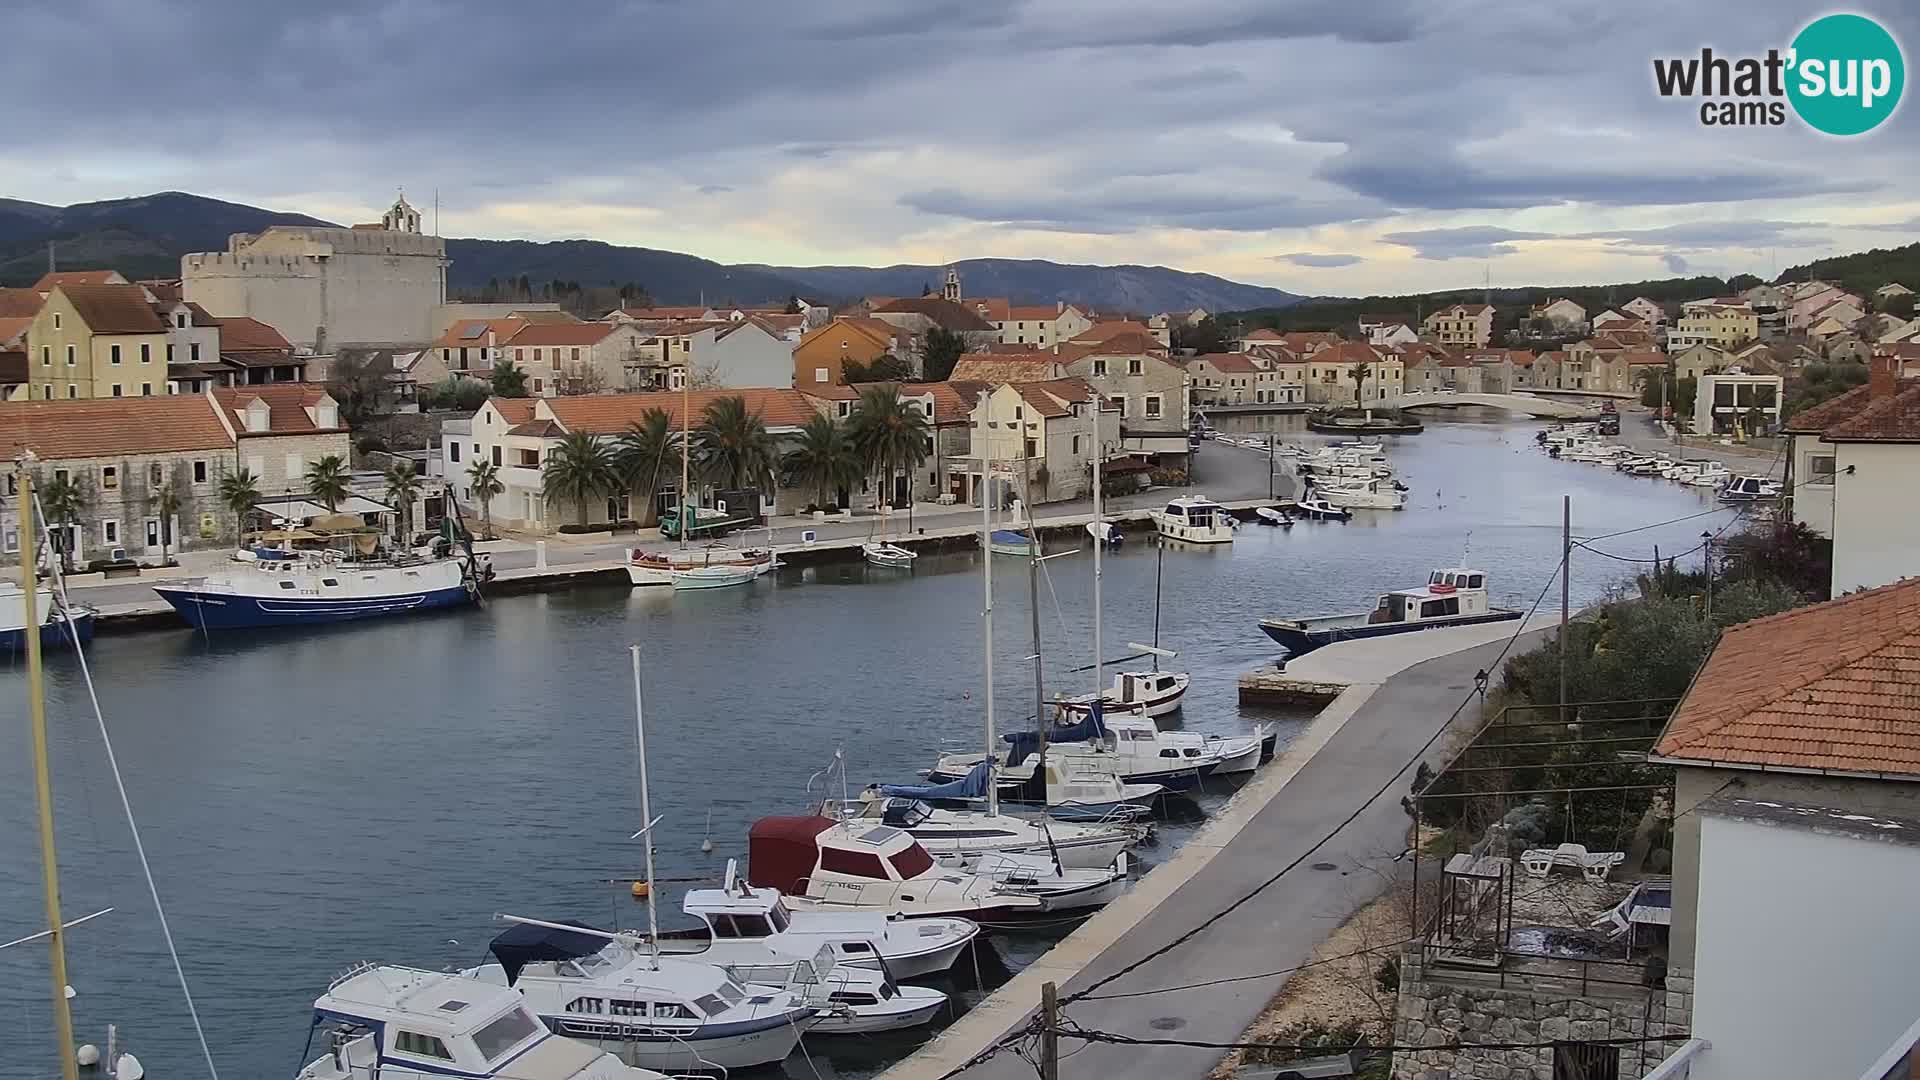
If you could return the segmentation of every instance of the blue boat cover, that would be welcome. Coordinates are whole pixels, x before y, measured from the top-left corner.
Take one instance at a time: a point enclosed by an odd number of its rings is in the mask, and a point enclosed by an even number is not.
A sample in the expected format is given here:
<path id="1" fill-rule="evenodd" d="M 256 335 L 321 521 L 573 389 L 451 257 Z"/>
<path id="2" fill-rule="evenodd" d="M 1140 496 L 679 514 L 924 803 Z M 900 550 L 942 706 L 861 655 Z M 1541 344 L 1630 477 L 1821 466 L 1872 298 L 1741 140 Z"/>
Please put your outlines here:
<path id="1" fill-rule="evenodd" d="M 513 985 L 523 967 L 530 962 L 579 959 L 600 952 L 608 943 L 607 939 L 596 935 L 522 923 L 515 925 L 494 938 L 489 947 L 490 951 L 501 965 L 509 986 Z M 566 919 L 567 924 L 589 929 L 595 929 L 586 924 Z"/>
<path id="2" fill-rule="evenodd" d="M 1074 724 L 1049 728 L 1045 734 L 1049 743 L 1062 743 L 1087 741 L 1108 735 L 1102 719 L 1102 701 L 1096 697 L 1091 703 L 1087 717 Z M 1010 732 L 1001 737 L 1011 745 L 1007 763 L 1009 767 L 1017 766 L 1039 749 L 1041 732 Z"/>
<path id="3" fill-rule="evenodd" d="M 1021 531 L 1009 530 L 996 530 L 991 533 L 991 540 L 996 543 L 1011 544 L 1025 544 L 1030 542 L 1027 534 Z"/>
<path id="4" fill-rule="evenodd" d="M 879 794 L 889 797 L 938 800 L 945 799 L 977 799 L 986 797 L 992 762 L 983 760 L 959 780 L 937 785 L 878 785 Z"/>

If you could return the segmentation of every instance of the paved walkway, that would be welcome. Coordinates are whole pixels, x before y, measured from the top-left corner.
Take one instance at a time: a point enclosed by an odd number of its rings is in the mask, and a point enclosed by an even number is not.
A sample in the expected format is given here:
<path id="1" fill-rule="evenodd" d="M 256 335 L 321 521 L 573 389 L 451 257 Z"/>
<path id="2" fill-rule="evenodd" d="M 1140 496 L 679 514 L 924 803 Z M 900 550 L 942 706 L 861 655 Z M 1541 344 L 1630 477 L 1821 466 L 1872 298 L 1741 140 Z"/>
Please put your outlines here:
<path id="1" fill-rule="evenodd" d="M 1658 426 L 1650 409 L 1636 405 L 1622 410 L 1621 433 L 1616 440 L 1639 450 L 1661 452 L 1685 458 L 1705 458 L 1719 461 L 1737 473 L 1780 476 L 1784 473 L 1784 457 L 1773 449 L 1719 444 L 1713 441 L 1691 439 L 1678 443 Z"/>
<path id="2" fill-rule="evenodd" d="M 934 1080 L 1027 1020 L 1038 1003 L 1040 982 L 1052 980 L 1069 995 L 1176 938 L 1246 894 L 1327 834 L 1416 755 L 1472 690 L 1475 672 L 1491 667 L 1507 642 L 1437 630 L 1393 640 L 1395 651 L 1365 669 L 1385 682 L 1351 684 L 1300 740 L 1236 796 L 1226 811 L 1168 862 L 918 1053 L 885 1073 L 882 1080 Z M 1251 901 L 1168 953 L 1100 990 L 1109 995 L 1251 974 L 1259 977 L 1177 992 L 1075 1002 L 1065 1014 L 1083 1028 L 1133 1035 L 1226 1043 L 1239 1037 L 1285 981 L 1285 975 L 1260 975 L 1304 962 L 1321 939 L 1387 886 L 1410 825 L 1398 802 L 1412 774 L 1410 767 L 1306 862 Z M 1063 1076 L 1139 1080 L 1203 1076 L 1223 1054 L 1209 1049 L 1086 1044 L 1065 1039 Z M 966 1072 L 969 1079 L 1020 1080 L 1032 1069 L 1004 1053 Z M 1532 648 L 1543 633 L 1529 630 L 1513 649 Z"/>

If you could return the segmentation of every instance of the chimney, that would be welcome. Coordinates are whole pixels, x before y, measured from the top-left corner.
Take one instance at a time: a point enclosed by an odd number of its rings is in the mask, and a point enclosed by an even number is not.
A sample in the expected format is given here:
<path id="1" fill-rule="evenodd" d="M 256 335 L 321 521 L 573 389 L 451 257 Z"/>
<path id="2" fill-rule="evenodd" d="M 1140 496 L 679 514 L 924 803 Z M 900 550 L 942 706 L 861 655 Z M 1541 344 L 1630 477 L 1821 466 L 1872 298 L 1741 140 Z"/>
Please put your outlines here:
<path id="1" fill-rule="evenodd" d="M 1063 314 L 1066 306 L 1064 300 L 1056 300 L 1056 315 Z"/>
<path id="2" fill-rule="evenodd" d="M 1877 402 L 1892 396 L 1896 391 L 1897 368 L 1898 362 L 1892 350 L 1877 351 L 1870 361 L 1869 384 L 1869 400 Z"/>

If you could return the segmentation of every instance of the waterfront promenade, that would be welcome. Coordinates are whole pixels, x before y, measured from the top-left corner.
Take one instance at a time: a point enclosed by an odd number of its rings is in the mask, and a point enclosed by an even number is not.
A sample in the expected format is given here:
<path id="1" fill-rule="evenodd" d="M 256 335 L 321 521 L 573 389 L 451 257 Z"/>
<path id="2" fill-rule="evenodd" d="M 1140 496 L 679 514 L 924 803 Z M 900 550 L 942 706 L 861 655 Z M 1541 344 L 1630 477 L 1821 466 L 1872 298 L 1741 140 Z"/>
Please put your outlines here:
<path id="1" fill-rule="evenodd" d="M 937 1080 L 1028 1021 L 1038 1004 L 1042 982 L 1056 981 L 1064 999 L 1172 941 L 1252 891 L 1359 810 L 1358 816 L 1293 871 L 1183 944 L 1065 1008 L 1064 1015 L 1081 1028 L 1136 1037 L 1227 1043 L 1237 1039 L 1287 979 L 1277 972 L 1307 960 L 1317 942 L 1389 885 L 1410 824 L 1400 804 L 1416 755 L 1437 764 L 1446 742 L 1436 735 L 1473 691 L 1476 672 L 1493 668 L 1515 627 L 1506 623 L 1340 643 L 1318 651 L 1312 675 L 1348 685 L 1304 734 L 1242 790 L 1224 811 L 1174 857 L 912 1057 L 883 1074 L 883 1080 Z M 1063 1038 L 1060 1051 L 1071 1055 L 1070 1075 L 1125 1080 L 1204 1076 L 1224 1053 L 1214 1049 L 1173 1046 L 1120 1046 Z M 1016 1057 L 1002 1053 L 962 1074 L 968 1078 L 1017 1080 L 1032 1070 Z M 1516 652 L 1536 646 L 1558 616 L 1529 622 L 1511 648 Z M 1222 978 L 1235 981 L 1164 993 L 1144 992 Z M 1476 702 L 1458 712 L 1458 725 L 1477 721 Z"/>

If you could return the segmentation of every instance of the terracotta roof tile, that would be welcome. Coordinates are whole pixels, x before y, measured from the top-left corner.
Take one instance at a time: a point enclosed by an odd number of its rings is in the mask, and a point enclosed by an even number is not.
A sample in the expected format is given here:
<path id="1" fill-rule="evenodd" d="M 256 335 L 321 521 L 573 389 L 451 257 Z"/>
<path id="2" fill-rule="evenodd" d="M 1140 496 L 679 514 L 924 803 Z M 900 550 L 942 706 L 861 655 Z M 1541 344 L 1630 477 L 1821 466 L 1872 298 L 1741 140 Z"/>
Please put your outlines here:
<path id="1" fill-rule="evenodd" d="M 1920 385 L 1915 385 L 1870 403 L 1852 417 L 1827 427 L 1822 436 L 1823 441 L 1838 442 L 1881 441 L 1888 442 L 1920 442 Z"/>
<path id="2" fill-rule="evenodd" d="M 1057 318 L 1061 311 L 1056 305 L 1034 305 L 1032 306 L 1015 306 L 1008 309 L 1005 318 L 1013 320 L 1019 320 L 1049 322 Z"/>
<path id="3" fill-rule="evenodd" d="M 979 397 L 989 389 L 989 385 L 983 382 L 963 380 L 950 380 L 942 382 L 921 384 L 915 388 L 932 393 L 935 403 L 935 424 L 964 422 L 977 403 Z"/>
<path id="4" fill-rule="evenodd" d="M 1011 308 L 1010 302 L 1007 298 L 981 297 L 967 297 L 960 302 L 963 306 L 991 322 L 1004 321 L 1008 319 Z"/>
<path id="5" fill-rule="evenodd" d="M 1741 624 L 1726 630 L 1660 737 L 1656 752 L 1660 757 L 1733 766 L 1842 770 L 1920 778 L 1920 580 L 1909 580 Z"/>
<path id="6" fill-rule="evenodd" d="M 512 435 L 546 438 L 558 438 L 565 434 L 565 429 L 554 420 L 537 419 L 521 423 L 509 429 L 507 434 Z"/>
<path id="7" fill-rule="evenodd" d="M 681 408 L 683 394 L 676 392 L 651 392 L 563 397 L 542 400 L 542 404 L 569 431 L 611 435 L 619 433 L 653 408 L 666 411 L 674 428 L 682 427 Z M 684 395 L 695 426 L 709 402 L 734 395 L 744 398 L 749 412 L 759 413 L 768 428 L 797 428 L 819 412 L 801 391 L 782 388 L 747 388 L 692 391 Z"/>
<path id="8" fill-rule="evenodd" d="M 87 326 L 96 334 L 164 333 L 168 327 L 167 319 L 148 299 L 143 287 L 130 284 L 62 284 L 57 287 L 68 299 Z"/>
<path id="9" fill-rule="evenodd" d="M 1256 373 L 1262 370 L 1255 361 L 1255 357 L 1247 353 L 1212 353 L 1193 356 L 1188 364 L 1205 361 L 1219 371 L 1243 374 Z"/>
<path id="10" fill-rule="evenodd" d="M 508 424 L 515 425 L 531 420 L 534 416 L 536 400 L 529 398 L 506 398 L 497 396 L 489 399 L 488 404 L 492 405 Z"/>
<path id="11" fill-rule="evenodd" d="M 1045 381 L 1062 377 L 1065 370 L 1065 363 L 1059 355 L 1046 352 L 1029 352 L 1024 354 L 972 353 L 963 355 L 956 364 L 952 374 L 954 380 L 995 384 Z"/>
<path id="12" fill-rule="evenodd" d="M 18 317 L 0 317 L 0 346 L 7 345 L 21 339 L 34 320 L 32 316 L 20 316 Z"/>
<path id="13" fill-rule="evenodd" d="M 1790 416 L 1782 428 L 1787 432 L 1804 434 L 1822 432 L 1831 426 L 1853 418 L 1870 404 L 1870 388 L 1863 383 L 1827 401 Z"/>
<path id="14" fill-rule="evenodd" d="M 567 346 L 588 347 L 597 344 L 611 334 L 615 328 L 612 324 L 579 322 L 575 323 L 527 323 L 516 330 L 511 337 L 504 340 L 502 344 L 517 347 Z"/>
<path id="15" fill-rule="evenodd" d="M 232 449 L 235 441 L 220 419 L 213 401 L 204 395 L 169 395 L 162 396 L 0 403 L 0 452 L 10 459 L 24 446 L 44 460 L 107 458 L 130 454 L 161 454 L 187 451 Z"/>
<path id="16" fill-rule="evenodd" d="M 0 288 L 0 317 L 21 317 L 32 318 L 37 314 L 43 302 L 41 295 L 33 289 L 17 288 Z"/>
<path id="17" fill-rule="evenodd" d="M 702 318 L 710 308 L 699 306 L 658 306 L 649 308 L 622 308 L 622 313 L 629 318 L 643 321 L 658 320 L 697 320 Z"/>
<path id="18" fill-rule="evenodd" d="M 432 345 L 437 348 L 488 347 L 487 331 L 493 331 L 495 345 L 503 344 L 510 337 L 528 325 L 527 321 L 516 316 L 494 319 L 461 319 L 454 322 Z"/>
<path id="19" fill-rule="evenodd" d="M 38 292 L 50 292 L 56 287 L 66 285 L 96 285 L 125 284 L 125 279 L 115 271 L 109 270 L 92 270 L 52 272 L 43 275 L 32 288 Z"/>
<path id="20" fill-rule="evenodd" d="M 974 332 L 995 330 L 993 325 L 969 307 L 938 297 L 919 297 L 891 301 L 874 309 L 876 314 L 918 314 L 929 319 L 935 324 L 953 332 Z"/>
<path id="21" fill-rule="evenodd" d="M 292 345 L 277 329 L 252 317 L 216 317 L 213 321 L 220 331 L 219 345 L 222 352 L 291 351 Z"/>
<path id="22" fill-rule="evenodd" d="M 1167 350 L 1150 332 L 1129 331 L 1098 339 L 1091 339 L 1083 335 L 1070 343 L 1083 349 L 1080 355 L 1117 356 L 1165 355 Z"/>
<path id="23" fill-rule="evenodd" d="M 1124 336 L 1144 337 L 1158 347 L 1157 339 L 1153 338 L 1152 330 L 1144 324 L 1136 321 L 1124 320 L 1101 321 L 1073 339 L 1076 343 L 1091 344 L 1106 344 Z"/>
<path id="24" fill-rule="evenodd" d="M 210 391 L 222 408 L 226 409 L 238 435 L 259 434 L 315 433 L 347 430 L 343 422 L 329 428 L 319 427 L 305 410 L 331 398 L 320 384 L 298 383 L 266 383 L 234 387 L 216 387 Z M 242 414 L 253 399 L 265 402 L 269 409 L 269 431 L 262 433 L 246 432 Z"/>

